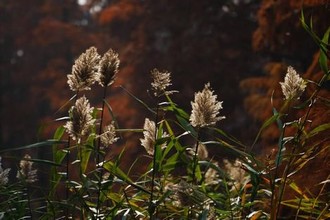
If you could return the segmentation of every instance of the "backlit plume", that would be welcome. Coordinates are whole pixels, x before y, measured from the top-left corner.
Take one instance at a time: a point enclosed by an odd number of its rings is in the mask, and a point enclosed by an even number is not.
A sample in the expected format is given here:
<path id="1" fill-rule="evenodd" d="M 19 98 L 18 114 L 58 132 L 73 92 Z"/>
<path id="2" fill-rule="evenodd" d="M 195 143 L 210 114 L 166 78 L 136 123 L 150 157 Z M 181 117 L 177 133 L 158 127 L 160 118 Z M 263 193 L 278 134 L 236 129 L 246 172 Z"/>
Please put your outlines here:
<path id="1" fill-rule="evenodd" d="M 164 71 L 165 72 L 161 72 L 157 69 L 153 69 L 151 72 L 153 81 L 151 84 L 155 96 L 158 97 L 165 94 L 170 94 L 174 92 L 172 91 L 168 91 L 166 90 L 168 86 L 172 85 L 170 77 L 170 72 Z"/>
<path id="2" fill-rule="evenodd" d="M 287 73 L 285 77 L 284 82 L 280 82 L 281 88 L 286 100 L 297 99 L 299 99 L 306 87 L 306 83 L 297 73 L 293 67 L 289 66 L 287 70 Z"/>
<path id="3" fill-rule="evenodd" d="M 76 92 L 86 90 L 91 90 L 90 86 L 96 82 L 97 78 L 97 74 L 100 57 L 95 47 L 90 47 L 90 48 L 86 50 L 86 52 L 81 54 L 78 59 L 76 59 L 75 63 L 72 68 L 72 73 L 67 76 L 68 78 L 68 84 L 71 90 Z"/>
<path id="4" fill-rule="evenodd" d="M 100 135 L 101 141 L 104 147 L 108 147 L 114 143 L 118 140 L 118 137 L 116 137 L 116 132 L 114 124 L 114 122 L 113 122 L 104 128 L 104 132 Z"/>
<path id="5" fill-rule="evenodd" d="M 8 177 L 9 173 L 11 169 L 10 168 L 4 169 L 3 168 L 1 163 L 1 159 L 2 159 L 0 156 L 0 186 L 7 184 L 9 180 Z"/>
<path id="6" fill-rule="evenodd" d="M 17 173 L 17 178 L 23 180 L 28 183 L 33 183 L 37 181 L 37 169 L 32 169 L 33 163 L 31 160 L 31 156 L 27 154 L 26 154 L 22 160 L 20 162 L 20 168 Z"/>
<path id="7" fill-rule="evenodd" d="M 225 118 L 224 116 L 218 116 L 219 112 L 222 108 L 222 102 L 217 101 L 217 95 L 213 95 L 213 92 L 210 87 L 210 83 L 206 83 L 204 88 L 202 92 L 199 92 L 195 93 L 195 97 L 194 102 L 191 102 L 192 108 L 192 112 L 190 116 L 190 121 L 192 126 L 197 127 L 204 127 L 212 125 L 214 125 L 219 121 Z"/>
<path id="8" fill-rule="evenodd" d="M 145 138 L 141 139 L 140 138 L 141 144 L 146 150 L 149 155 L 153 155 L 154 153 L 154 151 L 156 139 L 155 140 L 158 131 L 157 131 L 156 127 L 155 122 L 150 120 L 147 118 L 146 117 L 145 121 L 143 129 L 144 129 L 143 133 L 144 137 Z M 167 137 L 168 135 L 164 132 L 162 135 L 162 137 Z M 165 143 L 161 145 L 161 148 L 167 147 Z"/>
<path id="9" fill-rule="evenodd" d="M 92 113 L 94 109 L 92 106 L 91 108 L 88 100 L 87 100 L 85 96 L 83 96 L 77 100 L 74 106 L 73 105 L 69 112 L 70 117 L 70 121 L 68 121 L 64 127 L 65 127 L 67 132 L 71 137 L 74 140 L 79 140 L 88 133 L 90 129 L 93 125 L 95 121 L 92 116 Z"/>
<path id="10" fill-rule="evenodd" d="M 99 67 L 98 74 L 98 78 L 99 84 L 103 87 L 109 86 L 113 83 L 119 68 L 120 61 L 118 57 L 118 54 L 111 49 L 109 49 L 103 56 L 100 62 Z"/>

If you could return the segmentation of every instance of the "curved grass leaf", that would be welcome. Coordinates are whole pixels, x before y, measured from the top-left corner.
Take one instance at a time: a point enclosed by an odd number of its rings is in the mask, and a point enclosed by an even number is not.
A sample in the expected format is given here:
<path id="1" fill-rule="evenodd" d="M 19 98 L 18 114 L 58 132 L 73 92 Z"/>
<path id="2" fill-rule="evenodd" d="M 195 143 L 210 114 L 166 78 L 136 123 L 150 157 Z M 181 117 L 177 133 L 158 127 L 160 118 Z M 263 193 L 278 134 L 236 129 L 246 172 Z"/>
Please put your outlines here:
<path id="1" fill-rule="evenodd" d="M 25 150 L 28 149 L 37 148 L 45 146 L 51 146 L 55 144 L 66 144 L 67 142 L 68 141 L 58 140 L 50 139 L 45 141 L 44 141 L 28 145 L 20 147 L 14 148 L 8 148 L 0 151 L 0 153 L 15 151 Z"/>
<path id="2" fill-rule="evenodd" d="M 222 130 L 214 127 L 211 127 L 208 129 L 216 131 L 219 134 L 231 141 L 239 146 L 240 146 L 244 149 L 246 149 L 246 146 L 237 139 L 234 137 L 228 134 Z"/>
<path id="3" fill-rule="evenodd" d="M 155 114 L 157 113 L 152 109 L 145 103 L 140 99 L 135 96 L 127 90 L 122 86 L 118 86 L 121 88 L 130 96 L 134 99 L 141 104 L 152 113 Z"/>
<path id="4" fill-rule="evenodd" d="M 273 116 L 268 119 L 264 122 L 259 130 L 257 135 L 250 149 L 249 150 L 249 151 L 253 151 L 252 150 L 259 139 L 264 129 L 268 127 L 275 122 L 281 117 L 281 114 L 274 114 Z"/>
<path id="5" fill-rule="evenodd" d="M 330 123 L 324 123 L 326 124 L 322 124 L 316 127 L 308 133 L 306 138 L 308 138 L 313 137 L 313 136 L 318 134 L 319 133 L 327 130 L 330 129 Z"/>
<path id="6" fill-rule="evenodd" d="M 136 184 L 123 172 L 120 168 L 111 161 L 108 161 L 104 163 L 103 167 L 112 174 L 134 188 L 135 188 L 146 193 L 151 194 L 148 190 L 143 188 L 143 187 Z"/>
<path id="7" fill-rule="evenodd" d="M 330 71 L 329 72 L 328 62 L 329 58 L 328 51 L 327 47 L 321 44 L 320 45 L 319 44 L 320 48 L 319 64 L 322 70 L 326 76 L 329 81 L 329 77 Z M 327 31 L 325 33 L 322 39 L 321 43 L 325 43 L 323 44 L 328 45 L 329 40 L 330 26 Z"/>

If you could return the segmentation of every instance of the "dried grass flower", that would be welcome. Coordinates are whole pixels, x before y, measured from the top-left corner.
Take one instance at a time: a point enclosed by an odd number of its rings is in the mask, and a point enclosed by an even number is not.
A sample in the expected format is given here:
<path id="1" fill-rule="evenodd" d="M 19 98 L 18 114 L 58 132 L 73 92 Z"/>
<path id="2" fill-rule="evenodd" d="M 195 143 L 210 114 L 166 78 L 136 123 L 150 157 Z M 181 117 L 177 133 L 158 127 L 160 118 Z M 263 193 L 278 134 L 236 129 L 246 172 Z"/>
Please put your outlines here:
<path id="1" fill-rule="evenodd" d="M 205 145 L 201 143 L 200 142 L 198 146 L 197 153 L 198 157 L 202 160 L 204 160 L 208 158 L 208 151 Z"/>
<path id="2" fill-rule="evenodd" d="M 299 99 L 306 87 L 306 82 L 303 80 L 292 66 L 289 66 L 285 77 L 284 82 L 280 82 L 281 88 L 286 100 L 297 99 Z"/>
<path id="3" fill-rule="evenodd" d="M 151 72 L 152 77 L 153 81 L 151 84 L 155 96 L 158 97 L 165 94 L 167 95 L 173 93 L 173 91 L 169 91 L 165 90 L 171 85 L 172 85 L 171 80 L 171 73 L 166 71 L 161 72 L 157 69 L 153 69 Z"/>
<path id="4" fill-rule="evenodd" d="M 144 128 L 143 126 L 144 131 L 143 132 L 144 138 L 140 139 L 141 143 L 141 144 L 146 150 L 149 155 L 153 155 L 154 153 L 154 151 L 158 130 L 154 121 L 152 121 L 147 118 L 146 117 L 144 124 Z M 169 135 L 165 132 L 164 131 L 161 137 L 166 137 Z M 165 148 L 166 147 L 166 143 L 162 143 L 161 148 Z"/>
<path id="5" fill-rule="evenodd" d="M 32 166 L 33 166 L 33 162 L 29 160 L 31 160 L 31 156 L 27 154 L 26 154 L 20 162 L 20 166 L 19 164 L 20 169 L 17 173 L 17 176 L 16 176 L 18 179 L 23 180 L 28 183 L 33 183 L 37 181 L 38 180 L 37 175 L 37 169 L 33 169 Z"/>
<path id="6" fill-rule="evenodd" d="M 197 153 L 197 157 L 202 160 L 204 160 L 208 158 L 208 151 L 205 145 L 199 142 L 198 145 Z M 196 146 L 192 147 L 194 148 L 187 148 L 188 153 L 190 156 L 194 156 L 194 155 L 196 151 Z"/>
<path id="7" fill-rule="evenodd" d="M 74 64 L 72 68 L 72 73 L 67 76 L 68 78 L 68 84 L 71 90 L 76 92 L 86 90 L 90 90 L 90 86 L 96 82 L 97 78 L 97 74 L 100 57 L 95 47 L 89 47 L 91 48 L 87 49 L 85 53 L 83 53 L 76 59 Z"/>
<path id="8" fill-rule="evenodd" d="M 222 102 L 217 101 L 217 95 L 212 94 L 214 92 L 210 87 L 210 83 L 207 83 L 202 91 L 203 92 L 199 92 L 195 93 L 195 95 L 194 102 L 191 102 L 192 108 L 192 112 L 190 116 L 190 121 L 192 126 L 197 127 L 204 127 L 212 125 L 214 125 L 219 121 L 225 118 L 224 116 L 218 116 L 219 112 L 222 108 Z"/>
<path id="9" fill-rule="evenodd" d="M 102 143 L 104 147 L 108 147 L 114 143 L 120 138 L 116 137 L 116 129 L 114 125 L 114 121 L 112 121 L 112 123 L 106 126 L 105 125 L 104 131 L 100 136 L 101 143 Z"/>
<path id="10" fill-rule="evenodd" d="M 172 192 L 171 197 L 171 199 L 176 201 L 177 202 L 172 205 L 176 205 L 180 207 L 184 206 L 188 206 L 195 207 L 197 211 L 198 207 L 205 206 L 209 205 L 211 201 L 210 201 L 208 197 L 203 193 L 194 185 L 185 181 L 185 180 L 181 179 L 179 183 L 169 183 L 165 185 L 165 190 L 168 190 Z M 195 206 L 198 205 L 197 207 Z"/>
<path id="11" fill-rule="evenodd" d="M 3 168 L 1 162 L 2 159 L 0 155 L 0 186 L 2 185 L 6 185 L 8 182 L 9 181 L 8 176 L 11 169 L 10 168 L 4 169 Z"/>
<path id="12" fill-rule="evenodd" d="M 208 185 L 214 185 L 219 184 L 220 180 L 218 176 L 218 174 L 217 170 L 213 169 L 214 168 L 209 167 L 206 172 L 205 175 L 205 184 Z M 218 164 L 216 163 L 213 164 L 216 166 L 218 166 Z"/>
<path id="13" fill-rule="evenodd" d="M 90 106 L 89 102 L 85 96 L 83 96 L 77 100 L 74 106 L 69 110 L 70 120 L 65 125 L 66 130 L 73 140 L 79 140 L 89 132 L 95 121 L 92 116 L 92 111 L 93 113 L 94 108 Z"/>
<path id="14" fill-rule="evenodd" d="M 231 190 L 239 190 L 248 180 L 248 176 L 246 175 L 246 171 L 242 168 L 241 160 L 240 162 L 237 158 L 233 163 L 226 159 L 223 160 L 225 170 L 226 170 L 230 177 L 233 181 L 233 184 Z"/>
<path id="15" fill-rule="evenodd" d="M 109 86 L 113 83 L 119 68 L 120 61 L 118 57 L 118 54 L 111 49 L 109 49 L 103 56 L 100 61 L 99 65 L 98 74 L 98 80 L 99 84 L 103 87 Z"/>

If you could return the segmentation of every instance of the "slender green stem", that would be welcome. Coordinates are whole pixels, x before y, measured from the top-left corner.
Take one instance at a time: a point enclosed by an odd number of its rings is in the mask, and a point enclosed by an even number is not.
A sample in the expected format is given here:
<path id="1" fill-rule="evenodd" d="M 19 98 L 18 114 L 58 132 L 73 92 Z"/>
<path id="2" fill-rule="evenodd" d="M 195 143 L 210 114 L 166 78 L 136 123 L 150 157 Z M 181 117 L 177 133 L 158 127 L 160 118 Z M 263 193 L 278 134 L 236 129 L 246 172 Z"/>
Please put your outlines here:
<path id="1" fill-rule="evenodd" d="M 303 121 L 299 125 L 297 133 L 294 139 L 295 141 L 295 143 L 292 150 L 289 161 L 286 166 L 284 172 L 283 178 L 283 182 L 280 191 L 280 193 L 278 201 L 276 215 L 276 219 L 277 219 L 279 214 L 281 203 L 281 201 L 283 197 L 285 189 L 288 176 L 289 175 L 291 166 L 295 156 L 294 157 L 295 150 L 300 146 L 297 146 L 297 144 L 299 145 L 299 141 L 303 132 L 303 128 L 305 125 L 308 119 L 312 108 L 314 103 L 314 96 L 315 98 L 318 94 L 322 86 L 325 79 L 324 75 L 318 84 L 318 86 L 316 90 L 312 95 L 310 98 L 310 102 L 311 102 L 308 109 Z"/>
<path id="2" fill-rule="evenodd" d="M 196 142 L 194 155 L 193 162 L 192 178 L 192 182 L 193 184 L 196 183 L 196 172 L 198 161 L 198 150 L 200 141 L 199 140 L 199 127 L 197 133 L 197 139 L 196 137 L 197 141 Z"/>
<path id="3" fill-rule="evenodd" d="M 69 196 L 69 188 L 68 183 L 70 179 L 69 173 L 70 161 L 70 151 L 71 139 L 69 135 L 68 138 L 68 142 L 66 150 L 66 182 L 66 188 L 65 197 L 65 201 L 68 202 Z M 66 219 L 69 219 L 69 210 L 67 206 L 66 209 Z M 78 94 L 79 93 L 77 90 L 74 100 L 74 106 L 77 100 Z"/>
<path id="4" fill-rule="evenodd" d="M 149 210 L 150 219 L 152 220 L 153 218 L 154 213 L 155 209 L 153 201 L 154 197 L 154 188 L 156 173 L 156 159 L 157 149 L 156 145 L 154 146 L 153 159 L 152 177 L 151 182 L 151 191 L 149 205 L 148 212 Z M 155 129 L 154 140 L 157 140 L 157 132 L 159 116 L 159 102 L 157 98 L 156 112 L 155 121 Z"/>
<path id="5" fill-rule="evenodd" d="M 197 133 L 195 149 L 194 154 L 193 160 L 192 177 L 191 176 L 192 180 L 192 184 L 197 184 L 196 177 L 195 173 L 196 173 L 197 166 L 198 162 L 198 152 L 199 142 L 200 144 L 199 139 L 199 131 L 200 131 L 198 127 Z M 191 206 L 189 212 L 188 217 L 189 219 L 192 218 L 193 213 L 192 208 Z"/>
<path id="6" fill-rule="evenodd" d="M 31 220 L 33 219 L 33 216 L 31 204 L 30 192 L 29 185 L 25 182 L 27 181 L 24 181 L 26 185 L 27 196 L 28 204 L 29 212 Z"/>
<path id="7" fill-rule="evenodd" d="M 284 145 L 283 139 L 285 134 L 286 127 L 284 122 L 284 125 L 282 129 L 281 128 L 280 140 L 278 156 L 277 155 L 274 174 L 270 181 L 271 189 L 271 200 L 270 207 L 272 208 L 271 212 L 272 220 L 277 214 L 277 207 L 273 205 L 276 203 L 277 195 L 275 192 L 276 184 L 276 180 L 278 175 L 278 171 L 280 163 L 280 159 L 282 154 L 283 145 Z M 290 105 L 290 101 L 288 104 L 288 108 L 287 108 L 289 112 L 285 115 L 284 121 L 290 114 L 290 109 L 291 111 Z M 287 104 L 286 102 L 285 107 Z M 286 106 L 285 108 L 282 109 L 286 109 Z"/>
<path id="8" fill-rule="evenodd" d="M 98 213 L 99 215 L 100 213 L 100 197 L 102 189 L 102 181 L 103 169 L 99 169 L 101 170 L 98 170 L 99 175 L 98 176 L 98 183 L 97 202 L 97 207 L 96 209 Z M 101 115 L 99 129 L 99 136 L 102 134 L 102 130 L 104 114 L 105 102 L 106 97 L 107 87 L 104 87 L 104 91 L 103 95 L 102 104 Z M 100 153 L 101 141 L 99 137 L 98 141 L 97 146 L 97 154 L 96 165 L 97 169 L 101 168 L 100 166 L 99 168 L 100 160 L 103 159 L 101 160 L 105 159 L 103 157 L 101 158 L 101 152 Z M 97 220 L 99 217 L 100 216 L 97 216 Z"/>

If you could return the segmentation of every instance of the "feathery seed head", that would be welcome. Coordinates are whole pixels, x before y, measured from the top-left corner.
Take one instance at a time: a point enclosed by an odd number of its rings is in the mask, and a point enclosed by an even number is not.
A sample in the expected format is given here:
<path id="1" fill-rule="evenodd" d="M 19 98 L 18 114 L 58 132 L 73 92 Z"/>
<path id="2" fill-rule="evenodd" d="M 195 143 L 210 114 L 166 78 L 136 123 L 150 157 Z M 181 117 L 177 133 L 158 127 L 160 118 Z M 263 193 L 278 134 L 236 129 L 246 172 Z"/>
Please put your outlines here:
<path id="1" fill-rule="evenodd" d="M 26 154 L 20 162 L 20 169 L 17 173 L 16 177 L 19 179 L 23 179 L 25 182 L 29 183 L 33 183 L 37 181 L 37 169 L 32 169 L 33 163 L 33 162 L 29 160 L 31 160 L 31 156 L 27 154 Z"/>
<path id="2" fill-rule="evenodd" d="M 244 169 L 242 169 L 241 162 L 237 158 L 234 163 L 233 163 L 226 159 L 223 160 L 225 170 L 226 170 L 233 182 L 233 184 L 231 190 L 238 190 L 249 180 Z"/>
<path id="3" fill-rule="evenodd" d="M 289 66 L 287 70 L 287 73 L 285 77 L 284 82 L 280 82 L 281 88 L 286 100 L 297 99 L 299 99 L 306 87 L 306 82 L 303 80 L 292 66 Z"/>
<path id="4" fill-rule="evenodd" d="M 145 138 L 141 139 L 140 138 L 141 144 L 146 150 L 149 155 L 153 155 L 156 141 L 156 139 L 155 139 L 158 132 L 156 128 L 156 126 L 155 122 L 150 120 L 147 118 L 146 117 L 145 121 L 143 129 L 144 129 L 143 133 L 144 137 Z M 168 136 L 167 133 L 163 132 L 162 137 L 166 137 Z M 166 147 L 166 143 L 165 143 L 161 145 L 161 148 L 165 148 Z"/>
<path id="5" fill-rule="evenodd" d="M 197 151 L 197 156 L 198 154 L 199 159 L 204 160 L 208 158 L 208 151 L 205 145 L 201 143 L 199 143 Z"/>
<path id="6" fill-rule="evenodd" d="M 81 54 L 78 59 L 75 60 L 75 63 L 72 68 L 72 73 L 67 76 L 68 77 L 68 81 L 67 81 L 69 86 L 72 91 L 76 91 L 90 90 L 90 86 L 96 82 L 97 78 L 97 72 L 100 59 L 100 55 L 97 52 L 96 48 L 94 47 L 90 47 L 90 48 L 86 50 L 86 52 Z"/>
<path id="7" fill-rule="evenodd" d="M 108 147 L 114 143 L 120 138 L 116 137 L 116 132 L 114 124 L 114 121 L 112 121 L 112 123 L 108 125 L 104 128 L 104 132 L 100 135 L 101 141 L 104 147 Z"/>
<path id="8" fill-rule="evenodd" d="M 208 151 L 205 145 L 201 143 L 198 144 L 197 155 L 200 160 L 204 160 L 208 158 Z M 192 147 L 194 148 L 187 148 L 187 151 L 190 156 L 194 156 L 194 155 L 196 151 L 196 146 Z"/>
<path id="9" fill-rule="evenodd" d="M 202 91 L 203 92 L 199 92 L 195 93 L 195 97 L 194 102 L 191 102 L 192 108 L 192 112 L 190 116 L 190 121 L 192 126 L 197 127 L 204 127 L 212 125 L 214 125 L 219 121 L 225 118 L 224 116 L 218 116 L 219 112 L 222 108 L 222 102 L 217 101 L 217 95 L 212 94 L 214 92 L 210 87 L 210 83 L 207 83 Z"/>
<path id="10" fill-rule="evenodd" d="M 151 84 L 155 96 L 158 97 L 162 95 L 167 94 L 167 95 L 173 93 L 173 91 L 166 91 L 167 87 L 171 85 L 172 85 L 171 80 L 171 73 L 166 71 L 162 72 L 161 72 L 157 69 L 153 69 L 151 72 L 153 81 Z"/>
<path id="11" fill-rule="evenodd" d="M 0 186 L 3 185 L 7 184 L 9 180 L 8 177 L 9 173 L 11 169 L 9 168 L 8 168 L 4 170 L 1 163 L 1 159 L 2 159 L 0 155 Z"/>
<path id="12" fill-rule="evenodd" d="M 99 84 L 103 87 L 109 86 L 113 83 L 119 68 L 120 61 L 116 52 L 111 49 L 109 49 L 103 56 L 100 62 L 98 73 L 98 78 Z"/>
<path id="13" fill-rule="evenodd" d="M 214 185 L 219 184 L 220 180 L 218 176 L 218 172 L 214 169 L 210 167 L 209 167 L 206 173 L 205 174 L 205 184 L 208 185 Z M 215 163 L 216 166 L 219 166 L 217 165 L 219 164 Z"/>
<path id="14" fill-rule="evenodd" d="M 68 121 L 64 127 L 66 128 L 67 133 L 71 136 L 73 140 L 79 140 L 89 132 L 95 121 L 92 116 L 92 111 L 93 113 L 94 108 L 90 106 L 89 102 L 85 96 L 83 96 L 77 100 L 74 106 L 73 105 L 69 112 L 70 117 L 70 121 Z"/>

